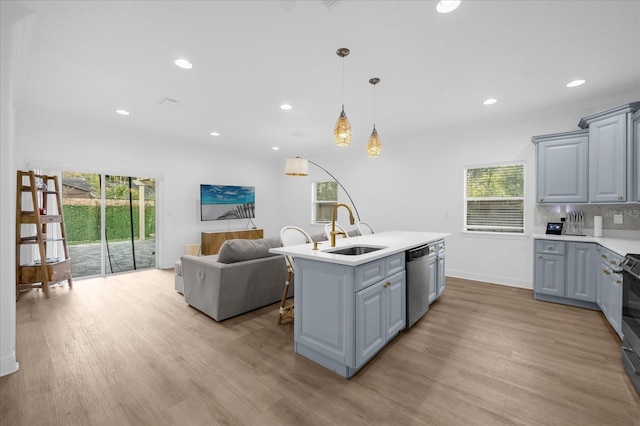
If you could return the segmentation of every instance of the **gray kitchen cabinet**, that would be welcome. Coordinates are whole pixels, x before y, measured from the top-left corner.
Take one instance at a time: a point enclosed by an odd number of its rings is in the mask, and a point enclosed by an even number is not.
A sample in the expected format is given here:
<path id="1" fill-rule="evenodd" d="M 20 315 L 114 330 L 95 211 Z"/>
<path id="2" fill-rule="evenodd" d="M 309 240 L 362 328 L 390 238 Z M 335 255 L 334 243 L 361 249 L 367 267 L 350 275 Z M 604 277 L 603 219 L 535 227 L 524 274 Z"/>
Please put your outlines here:
<path id="1" fill-rule="evenodd" d="M 627 118 L 626 113 L 591 123 L 589 127 L 589 199 L 593 202 L 617 202 L 626 201 L 627 151 Z"/>
<path id="2" fill-rule="evenodd" d="M 611 251 L 601 247 L 600 246 L 598 251 L 600 255 L 597 280 L 598 292 L 598 305 L 611 325 L 619 336 L 622 338 L 622 276 L 616 272 L 622 257 Z"/>
<path id="3" fill-rule="evenodd" d="M 573 299 L 591 302 L 596 302 L 596 270 L 597 264 L 596 249 L 597 245 L 592 243 L 588 243 L 568 242 L 566 256 L 566 297 Z"/>
<path id="4" fill-rule="evenodd" d="M 403 308 L 405 306 L 406 294 L 405 275 L 403 271 L 356 293 L 356 347 L 355 351 L 356 357 L 355 367 L 361 366 L 371 358 L 405 327 L 405 312 Z"/>
<path id="5" fill-rule="evenodd" d="M 640 102 L 634 102 L 582 118 L 578 124 L 580 128 L 589 130 L 589 201 L 593 203 L 609 203 L 624 202 L 634 199 L 637 191 L 635 180 L 639 164 L 636 157 L 633 140 L 634 136 L 632 117 L 634 113 L 640 109 Z"/>
<path id="6" fill-rule="evenodd" d="M 536 144 L 537 186 L 537 203 L 577 203 L 588 202 L 588 174 L 589 130 L 584 130 L 540 136 L 534 136 L 531 141 Z"/>
<path id="7" fill-rule="evenodd" d="M 437 294 L 438 298 L 443 294 L 446 286 L 445 267 L 445 244 L 444 240 L 442 240 L 437 242 Z"/>
<path id="8" fill-rule="evenodd" d="M 296 352 L 345 377 L 351 377 L 373 356 L 404 328 L 406 323 L 406 285 L 404 252 L 354 267 L 302 258 L 294 258 L 295 273 L 296 317 L 294 323 L 294 343 Z"/>
<path id="9" fill-rule="evenodd" d="M 437 244 L 430 244 L 428 249 L 427 278 L 428 298 L 429 304 L 433 303 L 438 297 L 438 273 Z"/>
<path id="10" fill-rule="evenodd" d="M 559 297 L 565 297 L 566 293 L 565 284 L 565 243 L 556 241 L 544 240 L 536 240 L 535 245 L 534 288 L 534 293 Z"/>
<path id="11" fill-rule="evenodd" d="M 600 309 L 616 332 L 622 338 L 621 326 L 622 322 L 622 276 L 616 272 L 623 257 L 595 243 L 535 239 L 534 285 L 534 295 L 535 299 L 594 309 Z"/>

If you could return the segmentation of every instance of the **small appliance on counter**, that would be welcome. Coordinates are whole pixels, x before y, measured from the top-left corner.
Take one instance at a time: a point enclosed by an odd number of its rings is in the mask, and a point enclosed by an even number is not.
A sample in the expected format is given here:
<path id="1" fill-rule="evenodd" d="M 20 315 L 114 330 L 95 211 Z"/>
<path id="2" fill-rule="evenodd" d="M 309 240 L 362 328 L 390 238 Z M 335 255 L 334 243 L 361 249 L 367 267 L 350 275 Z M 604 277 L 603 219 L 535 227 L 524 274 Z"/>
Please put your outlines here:
<path id="1" fill-rule="evenodd" d="M 563 228 L 564 222 L 549 222 L 547 223 L 546 234 L 558 235 L 561 235 L 563 232 Z"/>
<path id="2" fill-rule="evenodd" d="M 587 235 L 584 232 L 584 222 L 585 224 L 584 216 L 584 212 L 580 211 L 567 212 L 565 223 L 565 235 L 583 236 Z"/>

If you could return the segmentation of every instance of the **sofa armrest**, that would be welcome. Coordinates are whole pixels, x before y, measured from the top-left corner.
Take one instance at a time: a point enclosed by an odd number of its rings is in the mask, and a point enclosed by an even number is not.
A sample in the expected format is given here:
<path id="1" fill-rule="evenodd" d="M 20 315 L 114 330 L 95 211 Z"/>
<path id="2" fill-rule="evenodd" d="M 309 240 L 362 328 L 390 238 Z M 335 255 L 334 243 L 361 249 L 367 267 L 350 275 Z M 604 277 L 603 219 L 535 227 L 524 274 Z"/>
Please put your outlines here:
<path id="1" fill-rule="evenodd" d="M 184 296 L 185 302 L 197 309 L 217 319 L 218 315 L 218 297 L 220 290 L 223 264 L 216 262 L 217 255 L 209 256 L 201 256 L 181 255 L 183 281 L 184 283 Z"/>

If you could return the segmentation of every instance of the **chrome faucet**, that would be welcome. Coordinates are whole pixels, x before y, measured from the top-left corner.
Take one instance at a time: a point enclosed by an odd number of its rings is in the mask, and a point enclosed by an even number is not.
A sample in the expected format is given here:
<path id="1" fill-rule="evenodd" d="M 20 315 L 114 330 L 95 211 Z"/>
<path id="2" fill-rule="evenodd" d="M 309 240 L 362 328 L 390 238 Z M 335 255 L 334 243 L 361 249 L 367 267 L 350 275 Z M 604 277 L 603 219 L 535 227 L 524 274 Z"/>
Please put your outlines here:
<path id="1" fill-rule="evenodd" d="M 332 223 L 330 235 L 331 237 L 331 247 L 335 247 L 336 235 L 342 235 L 346 236 L 345 232 L 340 231 L 336 232 L 335 225 L 337 218 L 337 211 L 340 206 L 344 207 L 349 211 L 350 225 L 354 225 L 355 222 L 353 214 L 349 206 L 345 204 L 341 203 L 335 206 L 332 213 Z"/>

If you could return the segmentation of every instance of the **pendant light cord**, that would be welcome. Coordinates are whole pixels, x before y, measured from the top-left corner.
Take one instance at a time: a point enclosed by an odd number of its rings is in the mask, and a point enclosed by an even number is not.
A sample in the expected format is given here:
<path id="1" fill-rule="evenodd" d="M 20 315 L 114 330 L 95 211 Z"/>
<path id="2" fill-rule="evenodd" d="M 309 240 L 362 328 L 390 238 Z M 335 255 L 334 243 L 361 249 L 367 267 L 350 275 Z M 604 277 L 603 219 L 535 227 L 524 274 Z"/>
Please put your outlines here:
<path id="1" fill-rule="evenodd" d="M 376 84 L 374 84 L 373 95 L 373 126 L 375 130 L 376 112 L 376 88 L 375 90 Z"/>
<path id="2" fill-rule="evenodd" d="M 342 89 L 341 87 L 342 95 L 341 93 L 342 101 L 342 108 L 344 111 L 344 83 L 345 77 L 344 79 L 345 73 L 345 63 L 344 56 L 342 56 Z"/>

